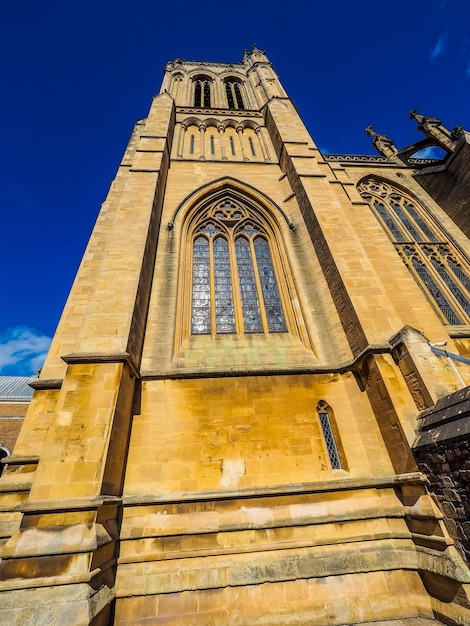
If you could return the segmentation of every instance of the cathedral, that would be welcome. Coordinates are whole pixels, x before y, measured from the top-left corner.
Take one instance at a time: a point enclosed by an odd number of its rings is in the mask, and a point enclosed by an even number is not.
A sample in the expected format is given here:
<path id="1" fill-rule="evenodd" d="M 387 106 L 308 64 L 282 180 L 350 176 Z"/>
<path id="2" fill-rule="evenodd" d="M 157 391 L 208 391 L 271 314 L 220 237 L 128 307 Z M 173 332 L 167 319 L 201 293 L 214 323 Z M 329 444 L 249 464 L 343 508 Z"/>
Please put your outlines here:
<path id="1" fill-rule="evenodd" d="M 168 61 L 159 94 L 154 97 L 147 117 L 137 122 L 99 215 L 67 301 L 20 432 L 0 480 L 0 623 L 33 626 L 132 626 L 343 626 L 355 624 L 393 626 L 470 626 L 470 452 L 470 135 L 461 126 L 448 130 L 438 119 L 410 112 L 424 140 L 400 150 L 390 138 L 368 127 L 377 156 L 323 154 L 317 147 L 264 51 L 253 45 L 238 63 Z M 439 158 L 423 157 L 423 150 L 438 148 Z"/>

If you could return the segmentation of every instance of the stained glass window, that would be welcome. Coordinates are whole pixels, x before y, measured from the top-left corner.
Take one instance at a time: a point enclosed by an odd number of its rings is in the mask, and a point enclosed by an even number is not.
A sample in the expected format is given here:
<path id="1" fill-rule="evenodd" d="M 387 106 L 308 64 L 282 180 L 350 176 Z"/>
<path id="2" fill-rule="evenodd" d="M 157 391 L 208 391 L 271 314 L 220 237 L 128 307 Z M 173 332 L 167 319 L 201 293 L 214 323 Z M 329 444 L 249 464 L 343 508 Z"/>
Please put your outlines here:
<path id="1" fill-rule="evenodd" d="M 434 268 L 443 280 L 444 282 L 450 289 L 459 303 L 463 308 L 468 315 L 470 315 L 470 301 L 464 294 L 460 288 L 451 276 L 447 270 L 445 266 L 436 259 L 432 257 L 431 262 Z"/>
<path id="2" fill-rule="evenodd" d="M 254 245 L 259 275 L 269 329 L 270 332 L 285 332 L 286 329 L 283 312 L 281 307 L 277 284 L 268 243 L 266 239 L 259 237 L 255 239 Z"/>
<path id="3" fill-rule="evenodd" d="M 192 306 L 193 311 L 192 320 L 192 334 L 205 334 L 210 333 L 210 283 L 209 244 L 208 240 L 200 236 L 195 239 L 193 249 L 193 273 Z"/>
<path id="4" fill-rule="evenodd" d="M 234 308 L 232 294 L 232 285 L 228 243 L 223 237 L 217 236 L 213 242 L 214 260 L 215 300 L 216 330 L 218 334 L 235 332 L 235 325 Z"/>
<path id="5" fill-rule="evenodd" d="M 418 275 L 422 280 L 425 286 L 439 307 L 439 308 L 444 314 L 449 324 L 460 324 L 461 322 L 450 304 L 436 283 L 423 263 L 415 258 L 412 259 L 412 264 Z"/>
<path id="6" fill-rule="evenodd" d="M 201 214 L 193 227 L 192 262 L 192 313 L 191 334 L 243 334 L 288 332 L 281 300 L 275 267 L 265 226 L 250 215 L 247 209 L 227 201 L 219 203 L 210 210 Z"/>
<path id="7" fill-rule="evenodd" d="M 447 261 L 449 266 L 454 273 L 457 278 L 462 284 L 469 293 L 470 291 L 470 282 L 469 278 L 463 270 L 461 266 L 451 257 L 447 256 Z"/>
<path id="8" fill-rule="evenodd" d="M 453 325 L 470 324 L 470 290 L 469 265 L 450 240 L 443 229 L 426 212 L 416 201 L 408 197 L 400 190 L 388 183 L 370 179 L 360 183 L 359 190 L 363 197 L 381 218 L 382 224 L 402 259 L 444 322 Z"/>
<path id="9" fill-rule="evenodd" d="M 249 242 L 243 237 L 239 237 L 236 241 L 235 245 L 239 280 L 242 304 L 244 327 L 246 333 L 254 333 L 263 332 L 258 294 L 255 281 L 255 278 Z"/>
<path id="10" fill-rule="evenodd" d="M 383 220 L 387 227 L 391 233 L 395 241 L 403 242 L 407 240 L 404 235 L 392 217 L 387 210 L 383 202 L 374 201 L 374 205 L 377 211 Z"/>

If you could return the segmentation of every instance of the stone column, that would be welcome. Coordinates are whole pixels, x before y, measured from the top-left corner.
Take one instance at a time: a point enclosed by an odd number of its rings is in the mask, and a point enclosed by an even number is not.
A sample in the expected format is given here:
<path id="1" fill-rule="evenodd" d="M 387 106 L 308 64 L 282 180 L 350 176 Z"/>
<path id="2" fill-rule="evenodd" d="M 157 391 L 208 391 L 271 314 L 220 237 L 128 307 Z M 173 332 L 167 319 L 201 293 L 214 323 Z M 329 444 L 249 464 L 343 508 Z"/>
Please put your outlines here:
<path id="1" fill-rule="evenodd" d="M 240 126 L 238 126 L 236 130 L 237 134 L 238 134 L 241 152 L 243 159 L 243 161 L 249 161 L 248 156 L 247 158 L 244 152 L 243 141 L 242 143 L 243 128 Z"/>
<path id="2" fill-rule="evenodd" d="M 256 127 L 255 131 L 258 137 L 259 142 L 263 155 L 265 163 L 270 161 L 269 153 L 266 140 L 264 135 L 265 131 L 264 127 Z"/>
<path id="3" fill-rule="evenodd" d="M 187 126 L 183 123 L 180 124 L 178 143 L 177 152 L 177 158 L 183 158 L 184 142 L 185 135 L 187 128 Z"/>
<path id="4" fill-rule="evenodd" d="M 206 127 L 203 123 L 199 125 L 200 136 L 201 146 L 199 159 L 201 160 L 205 160 L 206 159 L 205 154 L 205 135 Z"/>
<path id="5" fill-rule="evenodd" d="M 221 155 L 222 160 L 228 160 L 225 153 L 225 149 L 224 138 L 225 129 L 221 124 L 217 129 L 219 133 L 221 152 L 222 157 Z"/>

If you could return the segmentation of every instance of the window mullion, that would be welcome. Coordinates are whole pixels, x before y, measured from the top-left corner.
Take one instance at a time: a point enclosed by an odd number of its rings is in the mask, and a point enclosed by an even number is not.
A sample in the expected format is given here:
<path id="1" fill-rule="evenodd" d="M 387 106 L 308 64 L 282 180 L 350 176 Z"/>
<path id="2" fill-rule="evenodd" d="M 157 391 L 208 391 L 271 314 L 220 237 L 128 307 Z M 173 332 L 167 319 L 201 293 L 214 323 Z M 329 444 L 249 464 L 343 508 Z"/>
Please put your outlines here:
<path id="1" fill-rule="evenodd" d="M 428 296 L 432 302 L 434 302 L 436 306 L 433 308 L 443 320 L 444 324 L 453 324 L 446 316 L 446 314 L 439 304 L 439 302 L 412 263 L 413 256 L 417 261 L 423 265 L 429 277 L 434 283 L 437 288 L 440 292 L 443 299 L 451 309 L 450 312 L 454 314 L 457 319 L 459 316 L 461 309 L 455 306 L 455 301 L 450 292 L 444 282 L 431 264 L 420 253 L 415 253 L 410 259 L 409 267 L 410 267 L 417 282 Z M 456 323 L 462 323 L 460 314 L 460 321 Z"/>
<path id="2" fill-rule="evenodd" d="M 210 308 L 211 330 L 211 334 L 212 336 L 216 335 L 216 316 L 215 293 L 215 283 L 214 260 L 214 252 L 213 247 L 214 237 L 210 237 L 209 242 L 209 259 L 210 291 Z"/>
<path id="3" fill-rule="evenodd" d="M 462 304 L 452 288 L 448 285 L 446 281 L 440 274 L 432 262 L 432 257 L 430 257 L 427 264 L 437 277 L 436 281 L 447 298 L 459 316 L 468 323 L 469 317 L 469 313 Z M 445 259 L 444 260 L 437 250 L 435 250 L 432 256 L 434 257 L 436 264 L 441 264 L 448 276 L 449 280 L 455 284 L 456 289 L 460 290 L 462 298 L 468 301 L 469 299 L 460 282 L 453 273 L 448 266 Z"/>
<path id="4" fill-rule="evenodd" d="M 268 322 L 266 313 L 264 300 L 257 261 L 254 246 L 254 241 L 251 237 L 249 242 L 250 246 L 250 252 L 253 266 L 255 283 L 258 295 L 258 300 L 263 329 L 263 331 L 266 335 L 269 331 Z"/>

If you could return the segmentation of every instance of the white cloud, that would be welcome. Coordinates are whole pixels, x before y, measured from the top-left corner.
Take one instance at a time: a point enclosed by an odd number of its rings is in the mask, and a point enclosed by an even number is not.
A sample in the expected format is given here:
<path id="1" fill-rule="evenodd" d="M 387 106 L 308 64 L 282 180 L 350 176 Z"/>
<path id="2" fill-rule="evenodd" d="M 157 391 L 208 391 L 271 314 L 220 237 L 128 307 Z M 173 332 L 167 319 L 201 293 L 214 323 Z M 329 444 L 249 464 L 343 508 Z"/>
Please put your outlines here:
<path id="1" fill-rule="evenodd" d="M 44 361 L 51 342 L 51 338 L 31 328 L 24 326 L 19 326 L 0 333 L 0 375 L 20 375 L 27 376 L 35 374 L 36 370 L 41 367 Z"/>
<path id="2" fill-rule="evenodd" d="M 441 148 L 437 146 L 430 146 L 420 150 L 412 155 L 413 158 L 421 158 L 440 159 L 444 158 L 446 155 L 445 151 Z"/>
<path id="3" fill-rule="evenodd" d="M 430 51 L 430 59 L 432 60 L 440 56 L 444 53 L 444 51 L 447 41 L 447 37 L 443 34 L 441 34 L 438 38 L 438 39 L 435 45 Z"/>

